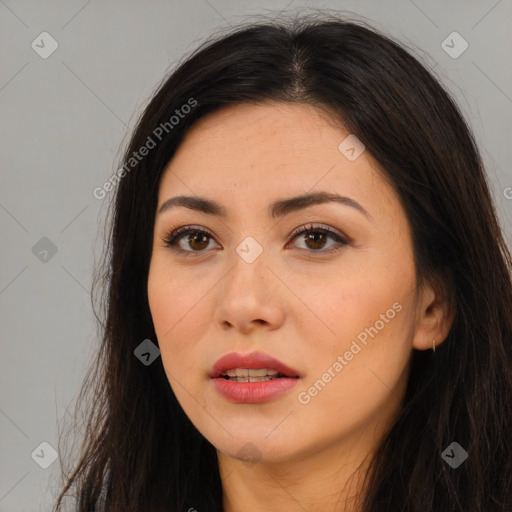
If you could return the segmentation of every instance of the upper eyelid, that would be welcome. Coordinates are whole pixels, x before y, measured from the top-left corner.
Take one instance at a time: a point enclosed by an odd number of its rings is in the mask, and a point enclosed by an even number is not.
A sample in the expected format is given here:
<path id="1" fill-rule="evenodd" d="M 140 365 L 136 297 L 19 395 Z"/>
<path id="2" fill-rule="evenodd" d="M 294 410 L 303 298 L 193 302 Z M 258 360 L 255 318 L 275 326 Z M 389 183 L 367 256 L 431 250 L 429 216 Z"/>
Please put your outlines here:
<path id="1" fill-rule="evenodd" d="M 295 235 L 305 230 L 314 230 L 316 229 L 321 230 L 325 230 L 343 237 L 347 236 L 342 232 L 337 229 L 322 223 L 308 222 L 310 223 L 303 224 L 297 227 L 292 230 L 289 236 Z M 195 230 L 209 234 L 213 239 L 215 236 L 208 228 L 198 225 L 193 224 L 187 225 L 179 226 L 175 228 L 171 228 L 163 233 L 165 237 L 172 234 L 177 234 L 177 232 L 186 233 L 186 232 Z"/>
<path id="2" fill-rule="evenodd" d="M 316 230 L 320 231 L 324 230 L 326 232 L 326 236 L 333 238 L 340 238 L 338 243 L 345 242 L 348 244 L 352 242 L 351 238 L 344 233 L 337 229 L 322 223 L 308 222 L 310 223 L 303 224 L 292 230 L 292 231 L 288 237 L 292 240 L 306 232 Z M 191 224 L 169 229 L 163 236 L 164 242 L 172 238 L 173 240 L 173 245 L 184 236 L 191 232 L 203 232 L 217 243 L 220 245 L 211 231 L 202 226 Z M 187 252 L 195 252 L 199 253 L 205 251 L 184 251 Z"/>
<path id="3" fill-rule="evenodd" d="M 326 231 L 328 236 L 337 236 L 348 241 L 350 238 L 338 229 L 319 223 L 310 222 L 312 223 L 307 223 L 300 226 L 296 228 L 290 233 L 289 237 L 294 237 L 305 232 L 310 231 L 317 230 L 321 231 L 322 230 Z"/>

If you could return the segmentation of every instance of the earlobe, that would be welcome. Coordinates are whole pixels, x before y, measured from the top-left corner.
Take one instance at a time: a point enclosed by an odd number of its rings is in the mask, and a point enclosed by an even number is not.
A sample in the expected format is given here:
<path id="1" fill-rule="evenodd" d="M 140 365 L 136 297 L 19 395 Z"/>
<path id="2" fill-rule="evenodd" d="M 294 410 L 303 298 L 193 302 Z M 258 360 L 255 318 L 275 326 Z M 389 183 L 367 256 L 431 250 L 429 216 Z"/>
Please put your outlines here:
<path id="1" fill-rule="evenodd" d="M 415 332 L 412 345 L 416 350 L 433 350 L 445 341 L 451 329 L 455 315 L 455 307 L 444 287 L 440 286 L 435 287 L 431 285 L 427 285 L 422 291 L 418 302 L 418 306 Z"/>

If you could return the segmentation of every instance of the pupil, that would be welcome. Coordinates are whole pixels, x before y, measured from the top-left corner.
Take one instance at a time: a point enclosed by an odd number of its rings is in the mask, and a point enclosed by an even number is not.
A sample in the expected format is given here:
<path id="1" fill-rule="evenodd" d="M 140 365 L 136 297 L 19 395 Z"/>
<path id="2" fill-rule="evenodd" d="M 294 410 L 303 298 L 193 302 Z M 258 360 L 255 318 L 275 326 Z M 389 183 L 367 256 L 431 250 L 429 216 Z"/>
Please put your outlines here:
<path id="1" fill-rule="evenodd" d="M 322 233 L 312 233 L 308 235 L 308 241 L 312 241 L 314 244 L 318 244 L 320 242 L 314 240 L 315 237 L 322 237 L 326 236 Z M 323 243 L 320 243 L 320 248 L 323 246 Z M 319 247 L 314 246 L 316 247 L 313 248 L 319 248 Z"/>
<path id="2" fill-rule="evenodd" d="M 206 236 L 199 233 L 195 233 L 197 234 L 191 236 L 188 242 L 192 242 L 192 247 L 197 243 L 202 244 L 200 243 L 204 244 L 199 248 L 202 249 L 207 246 L 207 242 L 206 243 L 204 242 L 208 240 Z M 199 241 L 196 240 L 200 239 L 199 240 Z"/>

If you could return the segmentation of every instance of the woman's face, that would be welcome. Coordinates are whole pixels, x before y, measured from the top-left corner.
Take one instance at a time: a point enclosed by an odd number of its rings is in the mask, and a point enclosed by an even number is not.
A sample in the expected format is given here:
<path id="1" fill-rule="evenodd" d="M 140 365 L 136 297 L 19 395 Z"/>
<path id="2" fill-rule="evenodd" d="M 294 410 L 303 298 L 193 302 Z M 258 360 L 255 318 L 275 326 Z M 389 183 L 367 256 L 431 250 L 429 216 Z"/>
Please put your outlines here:
<path id="1" fill-rule="evenodd" d="M 233 106 L 204 118 L 190 130 L 162 177 L 158 199 L 158 210 L 170 199 L 186 195 L 195 200 L 168 207 L 156 215 L 148 285 L 150 308 L 166 374 L 179 403 L 200 432 L 223 454 L 236 458 L 271 462 L 292 461 L 323 451 L 364 449 L 375 444 L 401 403 L 408 376 L 408 365 L 412 348 L 425 349 L 432 346 L 433 319 L 425 320 L 423 311 L 434 296 L 430 289 L 417 290 L 410 229 L 397 196 L 384 179 L 376 163 L 353 136 L 330 123 L 310 105 L 268 104 Z M 333 201 L 288 200 L 318 194 L 347 198 Z M 188 226 L 193 228 L 166 246 L 169 231 Z M 243 358 L 216 364 L 219 359 L 234 352 Z M 232 377 L 212 377 L 222 371 Z M 264 356 L 279 360 L 288 370 Z M 310 231 L 295 234 L 303 226 Z M 249 356 L 257 351 L 263 358 Z"/>

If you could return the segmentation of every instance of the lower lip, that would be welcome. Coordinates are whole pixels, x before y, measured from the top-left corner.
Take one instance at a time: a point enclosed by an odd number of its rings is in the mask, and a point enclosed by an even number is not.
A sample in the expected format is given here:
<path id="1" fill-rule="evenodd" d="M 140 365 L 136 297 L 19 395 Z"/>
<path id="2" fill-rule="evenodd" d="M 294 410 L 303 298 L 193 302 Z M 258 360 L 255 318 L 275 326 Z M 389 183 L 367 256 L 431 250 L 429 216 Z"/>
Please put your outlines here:
<path id="1" fill-rule="evenodd" d="M 280 378 L 257 382 L 239 382 L 233 381 L 220 377 L 213 379 L 216 390 L 227 399 L 235 403 L 259 403 L 269 401 L 278 397 L 296 385 L 298 378 Z"/>

